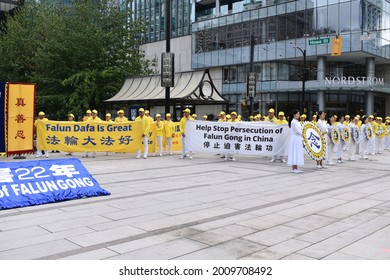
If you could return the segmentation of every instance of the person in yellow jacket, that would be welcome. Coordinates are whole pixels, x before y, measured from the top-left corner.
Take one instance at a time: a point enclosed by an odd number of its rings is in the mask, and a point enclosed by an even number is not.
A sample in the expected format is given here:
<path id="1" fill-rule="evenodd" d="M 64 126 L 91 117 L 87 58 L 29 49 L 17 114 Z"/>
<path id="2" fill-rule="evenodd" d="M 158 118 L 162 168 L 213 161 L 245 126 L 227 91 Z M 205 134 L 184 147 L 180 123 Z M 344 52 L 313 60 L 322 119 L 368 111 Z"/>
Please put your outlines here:
<path id="1" fill-rule="evenodd" d="M 303 124 L 306 120 L 307 117 L 306 114 L 302 114 L 300 117 L 300 124 Z"/>
<path id="2" fill-rule="evenodd" d="M 192 120 L 194 119 L 190 116 L 190 112 L 191 112 L 189 108 L 187 108 L 182 112 L 184 112 L 184 116 L 181 118 L 180 123 L 180 131 L 182 143 L 182 154 L 180 157 L 180 159 L 182 159 L 186 157 L 186 138 L 185 129 L 187 120 Z M 192 160 L 192 151 L 189 151 L 189 159 Z"/>
<path id="3" fill-rule="evenodd" d="M 351 120 L 350 119 L 350 115 L 345 115 L 345 121 L 342 123 L 346 126 L 348 126 L 350 124 Z"/>
<path id="4" fill-rule="evenodd" d="M 111 118 L 111 114 L 110 113 L 106 113 L 105 118 L 105 122 L 111 123 L 115 123 L 114 122 Z M 109 154 L 109 152 L 106 152 L 105 155 L 108 156 Z"/>
<path id="5" fill-rule="evenodd" d="M 192 118 L 195 120 L 197 120 L 197 115 L 196 114 L 192 114 Z"/>
<path id="6" fill-rule="evenodd" d="M 153 124 L 154 122 L 153 118 L 150 116 L 150 114 L 149 110 L 145 110 L 145 115 L 149 120 L 150 124 Z"/>
<path id="7" fill-rule="evenodd" d="M 162 157 L 163 147 L 163 139 L 164 127 L 164 123 L 161 119 L 161 115 L 160 114 L 156 114 L 156 118 L 155 122 L 156 128 L 156 138 L 155 153 L 154 151 L 153 156 L 154 158 L 157 152 L 157 147 L 159 148 L 158 153 L 160 157 Z"/>
<path id="8" fill-rule="evenodd" d="M 224 122 L 228 121 L 226 119 L 226 113 L 223 111 L 222 110 L 219 114 L 218 118 L 218 122 Z"/>
<path id="9" fill-rule="evenodd" d="M 317 125 L 317 115 L 313 115 L 312 118 L 311 122 L 315 125 Z"/>
<path id="10" fill-rule="evenodd" d="M 144 154 L 143 158 L 146 159 L 147 159 L 148 155 L 148 139 L 150 128 L 150 123 L 151 125 L 150 119 L 147 115 L 146 117 L 145 110 L 142 108 L 140 108 L 139 111 L 139 116 L 134 120 L 137 121 L 142 121 L 141 128 L 142 140 L 144 148 Z M 136 159 L 137 158 L 138 160 L 141 156 L 141 147 L 138 151 Z"/>
<path id="11" fill-rule="evenodd" d="M 114 123 L 114 122 L 111 118 L 111 114 L 109 113 L 108 112 L 105 116 L 105 121 L 109 123 Z"/>
<path id="12" fill-rule="evenodd" d="M 231 112 L 229 116 L 231 117 L 229 118 L 227 122 L 231 123 L 235 123 L 239 122 L 237 114 L 234 110 L 233 112 Z M 223 157 L 225 161 L 232 160 L 230 161 L 235 161 L 235 155 L 231 153 L 225 153 L 225 156 Z"/>
<path id="13" fill-rule="evenodd" d="M 127 117 L 124 116 L 124 110 L 118 110 L 117 113 L 118 116 L 116 117 L 114 121 L 116 122 L 114 123 L 121 123 L 126 122 L 128 121 Z"/>
<path id="14" fill-rule="evenodd" d="M 88 122 L 98 123 L 103 121 L 96 115 L 98 114 L 97 110 L 92 110 L 91 115 L 91 116 L 88 120 Z M 88 158 L 89 156 L 89 152 L 87 151 L 83 157 L 84 158 Z M 92 153 L 92 157 L 95 158 L 96 156 L 96 151 L 93 151 Z"/>
<path id="15" fill-rule="evenodd" d="M 203 115 L 203 121 L 207 121 L 208 119 L 208 115 Z"/>
<path id="16" fill-rule="evenodd" d="M 270 108 L 268 112 L 268 116 L 264 117 L 264 121 L 267 122 L 274 122 L 278 119 L 275 116 L 275 110 L 272 108 Z"/>
<path id="17" fill-rule="evenodd" d="M 86 114 L 83 118 L 82 121 L 84 122 L 88 121 L 92 114 L 92 111 L 88 109 L 86 112 Z"/>
<path id="18" fill-rule="evenodd" d="M 171 119 L 171 115 L 172 114 L 168 113 L 166 114 L 166 118 L 164 122 L 164 133 L 166 141 L 166 143 L 164 146 L 164 155 L 168 154 L 165 152 L 168 145 L 168 153 L 170 155 L 172 155 L 172 140 L 174 136 L 174 132 L 175 128 L 174 122 Z"/>
<path id="19" fill-rule="evenodd" d="M 278 114 L 278 119 L 276 119 L 273 123 L 276 125 L 288 124 L 287 120 L 285 120 L 285 115 L 283 111 L 280 111 Z M 284 152 L 280 152 L 277 154 L 273 154 L 271 159 L 270 162 L 274 163 L 279 155 L 280 162 L 284 163 L 286 162 L 284 153 L 285 154 L 287 154 L 287 153 L 283 151 Z"/>
<path id="20" fill-rule="evenodd" d="M 256 114 L 258 115 L 254 116 L 254 121 L 256 122 L 260 122 L 262 117 L 262 115 L 260 114 Z"/>
<path id="21" fill-rule="evenodd" d="M 34 123 L 34 127 L 35 135 L 37 135 L 37 126 L 38 122 L 41 122 L 48 121 L 48 118 L 46 118 L 46 114 L 42 111 L 38 113 L 38 117 L 35 121 Z M 35 146 L 37 146 L 37 150 L 36 157 L 38 158 L 42 156 L 44 154 L 47 159 L 49 156 L 49 152 L 38 149 L 38 145 Z M 37 137 L 34 138 L 37 139 Z"/>
<path id="22" fill-rule="evenodd" d="M 383 122 L 383 118 L 381 117 L 377 117 L 376 120 L 377 125 L 375 135 L 376 133 L 376 144 L 375 142 L 376 151 L 377 153 L 382 154 L 384 149 L 384 142 L 386 131 L 386 126 Z"/>

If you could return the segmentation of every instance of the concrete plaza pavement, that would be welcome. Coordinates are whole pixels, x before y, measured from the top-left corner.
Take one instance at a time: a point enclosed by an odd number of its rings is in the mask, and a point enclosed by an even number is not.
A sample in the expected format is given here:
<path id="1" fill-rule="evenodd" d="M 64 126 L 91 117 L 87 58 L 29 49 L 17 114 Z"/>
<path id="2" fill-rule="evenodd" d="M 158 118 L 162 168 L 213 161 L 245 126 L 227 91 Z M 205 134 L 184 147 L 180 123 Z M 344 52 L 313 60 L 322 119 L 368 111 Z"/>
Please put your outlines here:
<path id="1" fill-rule="evenodd" d="M 360 160 L 339 164 L 320 170 L 315 167 L 315 162 L 306 156 L 302 174 L 293 174 L 285 163 L 270 163 L 268 158 L 237 156 L 235 161 L 224 162 L 219 156 L 208 154 L 196 154 L 193 160 L 186 159 L 180 160 L 178 155 L 136 159 L 134 154 L 112 154 L 108 156 L 98 152 L 97 158 L 81 159 L 81 153 L 75 154 L 103 188 L 111 192 L 110 196 L 96 197 L 0 211 L 0 260 L 26 259 L 190 259 L 295 259 L 299 260 L 320 259 L 345 260 L 390 259 L 390 151 L 380 155 L 371 156 L 369 160 Z M 50 158 L 66 158 L 64 154 L 50 154 Z M 0 161 L 16 161 L 11 158 L 1 158 Z M 31 155 L 27 159 L 36 159 Z"/>

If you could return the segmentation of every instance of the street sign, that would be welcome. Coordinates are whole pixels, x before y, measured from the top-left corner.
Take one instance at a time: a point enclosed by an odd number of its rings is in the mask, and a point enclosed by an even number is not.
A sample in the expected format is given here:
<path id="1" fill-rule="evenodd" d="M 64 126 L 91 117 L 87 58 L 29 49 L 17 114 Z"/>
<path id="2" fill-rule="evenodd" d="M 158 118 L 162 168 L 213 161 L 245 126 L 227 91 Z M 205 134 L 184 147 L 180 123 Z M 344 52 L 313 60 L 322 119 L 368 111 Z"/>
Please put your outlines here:
<path id="1" fill-rule="evenodd" d="M 308 41 L 309 43 L 309 45 L 313 45 L 328 44 L 330 43 L 330 38 L 321 38 L 319 39 L 313 39 Z"/>

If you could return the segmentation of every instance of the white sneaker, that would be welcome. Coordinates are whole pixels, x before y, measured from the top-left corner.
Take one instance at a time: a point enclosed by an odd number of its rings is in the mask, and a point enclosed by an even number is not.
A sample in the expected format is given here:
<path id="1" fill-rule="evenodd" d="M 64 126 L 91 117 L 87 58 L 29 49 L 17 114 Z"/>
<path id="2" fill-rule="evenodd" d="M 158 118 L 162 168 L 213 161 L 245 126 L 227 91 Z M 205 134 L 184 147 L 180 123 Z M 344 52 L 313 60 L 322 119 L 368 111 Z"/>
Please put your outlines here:
<path id="1" fill-rule="evenodd" d="M 231 157 L 231 160 L 234 161 L 235 161 L 235 157 Z"/>
<path id="2" fill-rule="evenodd" d="M 281 159 L 282 164 L 283 163 L 286 163 L 286 160 L 285 159 Z"/>
<path id="3" fill-rule="evenodd" d="M 275 159 L 271 159 L 270 162 L 273 163 L 275 162 Z"/>
<path id="4" fill-rule="evenodd" d="M 39 158 L 43 155 L 36 155 L 36 158 Z"/>
<path id="5" fill-rule="evenodd" d="M 321 169 L 323 167 L 321 165 L 317 165 L 316 168 Z"/>
<path id="6" fill-rule="evenodd" d="M 45 157 L 48 158 L 49 156 L 49 154 L 47 153 L 45 153 Z"/>
<path id="7" fill-rule="evenodd" d="M 342 160 L 337 160 L 337 163 L 342 163 Z"/>
<path id="8" fill-rule="evenodd" d="M 327 169 L 327 167 L 322 165 L 321 168 L 323 169 Z"/>
<path id="9" fill-rule="evenodd" d="M 189 158 L 191 161 L 193 159 L 192 155 L 190 155 Z"/>
<path id="10" fill-rule="evenodd" d="M 296 174 L 300 173 L 298 169 L 296 169 L 292 171 L 294 172 L 292 173 L 296 173 Z"/>
<path id="11" fill-rule="evenodd" d="M 303 171 L 299 169 L 297 169 L 298 173 L 303 173 Z"/>
<path id="12" fill-rule="evenodd" d="M 140 157 L 140 155 L 138 155 L 137 154 L 136 159 L 139 159 Z"/>
<path id="13" fill-rule="evenodd" d="M 163 156 L 161 152 L 159 155 L 161 158 Z"/>
<path id="14" fill-rule="evenodd" d="M 147 156 L 146 155 L 142 158 L 147 159 Z"/>
<path id="15" fill-rule="evenodd" d="M 169 153 L 170 156 L 172 156 L 172 153 Z"/>

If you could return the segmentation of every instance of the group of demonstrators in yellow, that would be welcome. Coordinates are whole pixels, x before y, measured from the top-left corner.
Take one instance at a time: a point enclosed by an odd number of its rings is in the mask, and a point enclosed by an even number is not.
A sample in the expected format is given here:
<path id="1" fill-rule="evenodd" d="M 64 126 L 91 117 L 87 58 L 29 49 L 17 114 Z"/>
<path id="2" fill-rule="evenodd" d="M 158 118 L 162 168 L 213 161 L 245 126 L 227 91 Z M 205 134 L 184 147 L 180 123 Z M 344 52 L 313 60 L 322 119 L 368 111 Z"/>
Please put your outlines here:
<path id="1" fill-rule="evenodd" d="M 390 150 L 390 117 L 386 117 L 384 122 L 381 117 L 355 115 L 353 118 L 349 115 L 339 117 L 334 115 L 326 116 L 325 112 L 320 111 L 308 121 L 305 114 L 300 115 L 298 111 L 288 117 L 280 110 L 276 116 L 275 111 L 272 107 L 268 112 L 268 115 L 263 117 L 259 114 L 249 117 L 248 121 L 270 123 L 277 125 L 289 125 L 291 129 L 290 139 L 285 139 L 290 142 L 288 156 L 298 158 L 292 162 L 288 161 L 289 165 L 293 166 L 293 172 L 301 173 L 297 166 L 305 164 L 301 158 L 290 154 L 295 153 L 294 146 L 302 144 L 302 140 L 297 140 L 297 135 L 303 131 L 298 127 L 310 122 L 316 126 L 325 139 L 326 149 L 326 154 L 324 158 L 326 165 L 335 165 L 335 161 L 343 164 L 346 157 L 351 161 L 355 160 L 355 154 L 360 155 L 360 159 L 368 159 L 368 155 L 381 154 L 385 150 Z M 138 111 L 139 115 L 134 121 L 139 123 L 142 137 L 142 145 L 139 145 L 136 158 L 142 158 L 147 159 L 149 155 L 149 148 L 152 124 L 155 132 L 154 150 L 153 156 L 173 155 L 173 140 L 176 131 L 181 136 L 181 152 L 180 160 L 186 157 L 193 158 L 193 151 L 186 151 L 186 124 L 188 120 L 197 120 L 197 114 L 192 114 L 189 108 L 183 109 L 183 115 L 178 125 L 171 120 L 171 114 L 167 113 L 163 121 L 161 114 L 156 114 L 154 120 L 150 115 L 149 111 L 141 108 Z M 122 110 L 117 111 L 117 117 L 112 121 L 110 112 L 105 115 L 105 120 L 99 119 L 97 110 L 87 110 L 82 122 L 91 123 L 120 124 L 129 123 Z M 227 122 L 236 123 L 242 121 L 242 117 L 235 112 L 227 113 L 220 111 L 217 122 Z M 271 158 L 271 162 L 279 161 L 286 163 L 285 154 L 274 154 Z M 39 112 L 38 117 L 34 124 L 36 129 L 38 123 L 48 121 L 44 112 Z M 36 157 L 49 156 L 48 150 L 44 152 L 37 147 Z M 234 154 L 220 154 L 226 160 L 235 160 Z M 321 159 L 317 161 L 317 169 L 326 168 Z M 75 117 L 71 112 L 68 116 L 68 122 L 74 122 Z M 56 131 L 62 129 L 47 125 L 51 130 Z M 90 157 L 91 150 L 85 152 L 84 157 Z M 202 120 L 207 121 L 208 115 L 203 115 Z M 96 151 L 92 151 L 92 157 L 96 157 Z M 293 140 L 299 144 L 290 144 Z M 99 132 L 104 129 L 98 127 Z M 133 139 L 127 139 L 128 143 Z M 71 151 L 66 155 L 72 155 Z M 126 139 L 121 139 L 122 143 Z M 107 150 L 106 155 L 110 155 Z M 175 128 L 176 124 L 179 129 Z"/>

